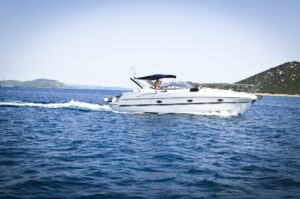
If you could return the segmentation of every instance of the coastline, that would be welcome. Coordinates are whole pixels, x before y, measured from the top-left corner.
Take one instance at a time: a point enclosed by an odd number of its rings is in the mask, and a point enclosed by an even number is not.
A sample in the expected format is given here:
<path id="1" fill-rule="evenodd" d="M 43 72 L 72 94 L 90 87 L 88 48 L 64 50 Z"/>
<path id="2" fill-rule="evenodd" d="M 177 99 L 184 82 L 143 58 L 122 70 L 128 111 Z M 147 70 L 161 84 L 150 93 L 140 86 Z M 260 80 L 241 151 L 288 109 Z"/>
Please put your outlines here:
<path id="1" fill-rule="evenodd" d="M 292 94 L 281 94 L 275 93 L 277 94 L 265 93 L 254 93 L 255 95 L 270 96 L 278 96 L 293 97 L 300 97 L 300 94 L 290 95 Z"/>

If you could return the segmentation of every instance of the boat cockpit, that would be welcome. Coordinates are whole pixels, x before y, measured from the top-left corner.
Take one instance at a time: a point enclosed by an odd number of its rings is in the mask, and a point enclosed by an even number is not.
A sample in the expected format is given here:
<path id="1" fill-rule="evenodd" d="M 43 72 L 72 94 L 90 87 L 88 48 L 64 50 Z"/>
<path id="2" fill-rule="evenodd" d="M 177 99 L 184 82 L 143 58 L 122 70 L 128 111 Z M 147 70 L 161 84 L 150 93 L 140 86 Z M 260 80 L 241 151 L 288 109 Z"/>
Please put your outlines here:
<path id="1" fill-rule="evenodd" d="M 193 87 L 190 83 L 183 81 L 177 81 L 175 80 L 176 76 L 174 75 L 170 75 L 157 74 L 153 75 L 141 77 L 133 78 L 130 79 L 142 89 L 152 89 L 165 91 L 169 90 L 186 89 L 190 89 Z"/>

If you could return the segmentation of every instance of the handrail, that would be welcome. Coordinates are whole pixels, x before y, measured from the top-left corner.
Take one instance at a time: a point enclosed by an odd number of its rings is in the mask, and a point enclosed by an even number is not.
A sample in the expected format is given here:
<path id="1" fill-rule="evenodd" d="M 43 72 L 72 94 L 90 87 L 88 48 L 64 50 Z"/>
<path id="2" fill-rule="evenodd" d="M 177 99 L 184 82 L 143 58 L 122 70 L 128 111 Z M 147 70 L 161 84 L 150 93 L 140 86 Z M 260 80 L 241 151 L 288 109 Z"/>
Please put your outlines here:
<path id="1" fill-rule="evenodd" d="M 141 88 L 143 89 L 143 87 L 136 81 L 132 78 L 130 78 L 131 80 Z"/>

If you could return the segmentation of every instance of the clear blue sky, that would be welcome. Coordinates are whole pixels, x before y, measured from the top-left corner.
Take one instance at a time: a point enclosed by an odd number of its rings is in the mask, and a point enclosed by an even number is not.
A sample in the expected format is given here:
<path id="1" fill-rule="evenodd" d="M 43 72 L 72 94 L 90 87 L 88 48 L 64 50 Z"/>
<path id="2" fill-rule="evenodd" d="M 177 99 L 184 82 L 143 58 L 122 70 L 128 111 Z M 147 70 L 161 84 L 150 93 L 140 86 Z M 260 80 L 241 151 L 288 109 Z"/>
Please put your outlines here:
<path id="1" fill-rule="evenodd" d="M 110 86 L 119 86 L 130 87 L 131 67 L 135 67 L 137 75 L 146 75 L 154 73 L 168 73 L 175 74 L 182 80 L 188 80 L 198 82 L 234 82 L 272 67 L 288 61 L 300 60 L 300 1 L 294 0 L 253 0 L 249 1 L 235 0 L 215 0 L 205 1 L 177 0 L 169 1 L 157 0 L 141 1 L 62 0 L 0 0 L 0 79 L 8 79 L 29 80 L 37 78 L 49 78 L 71 83 Z"/>

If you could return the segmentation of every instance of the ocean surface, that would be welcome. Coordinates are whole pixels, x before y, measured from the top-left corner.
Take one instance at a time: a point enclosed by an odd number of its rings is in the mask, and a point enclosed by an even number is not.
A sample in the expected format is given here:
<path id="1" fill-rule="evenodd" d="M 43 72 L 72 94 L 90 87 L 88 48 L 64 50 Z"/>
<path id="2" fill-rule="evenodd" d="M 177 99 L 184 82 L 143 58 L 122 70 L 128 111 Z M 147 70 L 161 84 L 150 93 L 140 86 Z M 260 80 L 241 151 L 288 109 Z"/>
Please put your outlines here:
<path id="1" fill-rule="evenodd" d="M 113 112 L 102 100 L 104 96 L 119 95 L 122 91 L 10 88 L 0 88 L 0 198 L 169 198 L 300 198 L 300 98 L 292 97 L 265 97 L 253 105 L 245 114 L 236 116 L 225 115 L 161 114 L 129 114 Z"/>

